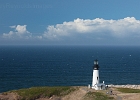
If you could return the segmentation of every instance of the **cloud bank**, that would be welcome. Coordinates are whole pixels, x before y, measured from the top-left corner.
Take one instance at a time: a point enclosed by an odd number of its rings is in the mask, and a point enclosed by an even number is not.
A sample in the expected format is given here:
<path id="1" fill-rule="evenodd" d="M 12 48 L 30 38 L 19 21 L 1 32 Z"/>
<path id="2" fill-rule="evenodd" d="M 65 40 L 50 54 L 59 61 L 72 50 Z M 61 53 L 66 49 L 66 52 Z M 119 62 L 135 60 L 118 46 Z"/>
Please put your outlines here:
<path id="1" fill-rule="evenodd" d="M 134 35 L 140 35 L 140 21 L 135 19 L 134 17 L 127 17 L 127 18 L 116 20 L 108 20 L 97 18 L 92 20 L 88 19 L 84 20 L 85 19 L 80 19 L 78 18 L 73 21 L 69 22 L 63 22 L 63 24 L 52 25 L 47 27 L 47 31 L 43 34 L 44 37 L 49 38 L 54 38 L 64 36 L 71 36 L 77 34 L 81 35 L 83 34 L 87 35 L 96 36 L 95 38 L 103 37 L 102 36 L 102 35 L 106 36 L 110 36 L 119 38 L 124 37 L 128 37 Z M 106 38 L 105 36 L 104 38 Z"/>
<path id="2" fill-rule="evenodd" d="M 42 35 L 40 35 L 32 36 L 32 35 L 26 28 L 27 25 L 23 25 L 11 26 L 9 27 L 15 29 L 15 31 L 11 31 L 8 33 L 3 33 L 3 37 L 8 38 L 34 38 L 49 41 L 50 44 L 52 42 L 50 41 L 61 42 L 69 43 L 81 44 L 79 43 L 94 44 L 98 43 L 100 44 L 117 43 L 122 44 L 120 43 L 133 44 L 138 43 L 138 40 L 140 43 L 140 20 L 136 20 L 134 17 L 125 17 L 127 18 L 115 20 L 111 19 L 112 20 L 107 20 L 100 18 L 92 19 L 82 19 L 78 18 L 73 21 L 65 22 L 64 22 L 61 24 L 51 25 L 46 27 L 46 29 Z"/>

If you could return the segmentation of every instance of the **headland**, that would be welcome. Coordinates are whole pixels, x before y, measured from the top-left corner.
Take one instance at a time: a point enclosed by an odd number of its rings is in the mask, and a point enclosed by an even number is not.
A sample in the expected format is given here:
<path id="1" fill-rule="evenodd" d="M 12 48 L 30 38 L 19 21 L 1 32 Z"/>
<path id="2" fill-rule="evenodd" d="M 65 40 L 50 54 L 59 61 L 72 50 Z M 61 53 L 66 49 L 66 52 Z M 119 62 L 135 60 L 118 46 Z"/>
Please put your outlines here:
<path id="1" fill-rule="evenodd" d="M 13 90 L 11 91 L 5 92 L 0 94 L 0 100 L 93 100 L 91 99 L 96 100 L 140 100 L 140 85 L 115 85 L 111 84 L 110 86 L 109 84 L 107 90 L 98 90 L 90 89 L 86 86 L 70 86 L 60 87 L 62 86 L 56 87 L 34 87 L 26 89 Z"/>

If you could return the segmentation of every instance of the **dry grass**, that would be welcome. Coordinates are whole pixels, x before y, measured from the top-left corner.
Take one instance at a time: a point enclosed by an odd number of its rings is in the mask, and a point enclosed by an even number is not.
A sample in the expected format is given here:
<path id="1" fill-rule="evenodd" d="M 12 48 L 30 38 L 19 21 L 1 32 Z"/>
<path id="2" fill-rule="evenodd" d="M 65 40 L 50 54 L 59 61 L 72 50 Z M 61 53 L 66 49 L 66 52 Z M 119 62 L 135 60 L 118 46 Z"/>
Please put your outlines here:
<path id="1" fill-rule="evenodd" d="M 114 100 L 114 97 L 110 97 L 101 92 L 89 92 L 85 95 L 84 100 Z"/>

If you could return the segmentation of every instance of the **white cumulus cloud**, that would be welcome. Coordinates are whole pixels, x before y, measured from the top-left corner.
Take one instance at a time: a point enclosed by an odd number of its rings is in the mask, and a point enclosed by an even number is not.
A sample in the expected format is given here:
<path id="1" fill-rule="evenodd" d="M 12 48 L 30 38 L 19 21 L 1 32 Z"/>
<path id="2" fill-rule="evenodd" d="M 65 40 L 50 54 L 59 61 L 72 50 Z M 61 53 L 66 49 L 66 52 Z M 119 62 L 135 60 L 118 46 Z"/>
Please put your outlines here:
<path id="1" fill-rule="evenodd" d="M 16 28 L 16 25 L 12 26 L 8 26 L 11 28 Z"/>
<path id="2" fill-rule="evenodd" d="M 108 37 L 117 38 L 122 38 L 135 37 L 139 37 L 140 35 L 140 20 L 137 20 L 133 17 L 127 17 L 123 19 L 113 20 L 107 20 L 100 18 L 92 19 L 94 20 L 88 19 L 82 19 L 78 18 L 73 21 L 65 22 L 64 22 L 61 24 L 52 25 L 48 26 L 46 31 L 44 32 L 43 37 L 49 39 L 55 39 L 67 37 L 77 36 L 77 38 L 82 38 L 84 39 L 85 37 L 96 38 L 100 39 L 103 38 L 107 39 Z"/>
<path id="3" fill-rule="evenodd" d="M 27 32 L 26 26 L 28 25 L 16 25 L 18 26 L 14 25 L 16 26 L 11 26 L 9 27 L 15 30 L 13 31 L 8 32 L 10 33 L 3 33 L 3 37 L 6 38 L 23 38 L 27 39 L 32 37 L 32 35 L 28 30 Z"/>

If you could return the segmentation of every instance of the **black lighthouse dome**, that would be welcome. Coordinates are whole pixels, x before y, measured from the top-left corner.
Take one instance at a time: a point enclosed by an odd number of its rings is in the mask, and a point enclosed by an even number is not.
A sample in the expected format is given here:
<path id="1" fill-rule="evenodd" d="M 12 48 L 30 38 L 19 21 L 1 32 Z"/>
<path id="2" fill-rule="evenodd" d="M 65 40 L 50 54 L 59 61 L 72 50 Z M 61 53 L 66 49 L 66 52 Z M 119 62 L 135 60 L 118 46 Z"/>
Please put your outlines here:
<path id="1" fill-rule="evenodd" d="M 99 69 L 98 60 L 96 60 L 98 59 L 94 60 L 94 67 L 93 65 L 94 70 L 98 70 Z"/>

